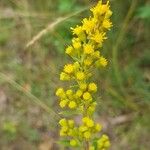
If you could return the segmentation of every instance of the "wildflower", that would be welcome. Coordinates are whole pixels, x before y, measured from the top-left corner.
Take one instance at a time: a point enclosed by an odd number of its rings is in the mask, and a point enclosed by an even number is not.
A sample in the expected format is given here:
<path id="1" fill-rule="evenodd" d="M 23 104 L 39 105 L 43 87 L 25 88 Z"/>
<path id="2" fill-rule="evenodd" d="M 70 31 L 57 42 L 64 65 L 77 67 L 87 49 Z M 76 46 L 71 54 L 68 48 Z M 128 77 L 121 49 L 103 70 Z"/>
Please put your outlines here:
<path id="1" fill-rule="evenodd" d="M 69 46 L 67 47 L 65 52 L 67 53 L 65 54 L 71 55 L 73 52 L 73 47 L 71 46 Z"/>
<path id="2" fill-rule="evenodd" d="M 88 90 L 94 92 L 98 91 L 97 90 L 97 85 L 94 83 L 90 83 L 88 86 Z"/>
<path id="3" fill-rule="evenodd" d="M 64 108 L 67 104 L 68 101 L 66 100 L 61 100 L 59 105 L 60 105 L 61 108 Z"/>
<path id="4" fill-rule="evenodd" d="M 70 145 L 74 147 L 75 146 L 77 145 L 77 141 L 73 139 L 71 140 L 70 141 Z"/>
<path id="5" fill-rule="evenodd" d="M 63 72 L 60 74 L 60 80 L 63 80 L 61 81 L 66 80 L 70 80 L 70 76 L 67 74 Z"/>
<path id="6" fill-rule="evenodd" d="M 85 79 L 85 75 L 84 72 L 79 71 L 79 72 L 76 73 L 76 76 L 77 80 L 84 80 Z"/>
<path id="7" fill-rule="evenodd" d="M 68 64 L 64 66 L 64 72 L 69 73 L 67 74 L 71 74 L 74 70 L 73 69 L 73 65 L 72 64 Z"/>
<path id="8" fill-rule="evenodd" d="M 94 52 L 94 49 L 92 45 L 90 44 L 85 44 L 84 47 L 84 53 L 86 54 L 90 54 Z"/>
<path id="9" fill-rule="evenodd" d="M 89 92 L 85 92 L 83 95 L 83 99 L 86 100 L 88 100 L 92 98 L 90 93 Z"/>
<path id="10" fill-rule="evenodd" d="M 77 107 L 77 106 L 76 102 L 72 101 L 70 101 L 68 105 L 69 108 L 73 109 Z"/>
<path id="11" fill-rule="evenodd" d="M 78 24 L 75 28 L 71 28 L 73 32 L 73 34 L 80 35 L 83 31 L 83 27 L 82 26 L 78 26 Z"/>

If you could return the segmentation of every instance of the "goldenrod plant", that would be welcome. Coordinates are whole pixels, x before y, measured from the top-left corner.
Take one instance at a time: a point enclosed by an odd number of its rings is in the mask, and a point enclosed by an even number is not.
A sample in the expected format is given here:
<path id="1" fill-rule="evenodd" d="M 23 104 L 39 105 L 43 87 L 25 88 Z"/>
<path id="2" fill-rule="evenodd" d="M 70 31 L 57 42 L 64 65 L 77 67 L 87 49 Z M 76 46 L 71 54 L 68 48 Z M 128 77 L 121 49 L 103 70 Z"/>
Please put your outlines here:
<path id="1" fill-rule="evenodd" d="M 102 125 L 94 121 L 94 117 L 95 109 L 97 104 L 96 99 L 94 95 L 97 90 L 97 84 L 92 81 L 93 73 L 93 69 L 106 67 L 108 62 L 106 58 L 103 57 L 100 51 L 104 41 L 107 39 L 106 32 L 108 30 L 112 27 L 112 23 L 110 19 L 112 12 L 110 9 L 109 0 L 104 4 L 100 0 L 97 5 L 90 9 L 92 15 L 88 18 L 84 18 L 81 24 L 76 26 L 75 28 L 71 28 L 73 35 L 72 44 L 67 47 L 65 53 L 71 57 L 72 62 L 65 65 L 63 70 L 60 74 L 60 80 L 65 81 L 69 81 L 69 85 L 68 88 L 61 88 L 63 87 L 57 89 L 56 94 L 59 98 L 59 104 L 61 108 L 73 114 L 73 116 L 66 116 L 59 121 L 60 127 L 60 135 L 62 139 L 68 141 L 70 147 L 82 150 L 107 150 L 110 146 L 110 142 L 108 136 L 104 134 L 98 134 L 102 129 Z M 72 113 L 76 111 L 78 113 Z"/>

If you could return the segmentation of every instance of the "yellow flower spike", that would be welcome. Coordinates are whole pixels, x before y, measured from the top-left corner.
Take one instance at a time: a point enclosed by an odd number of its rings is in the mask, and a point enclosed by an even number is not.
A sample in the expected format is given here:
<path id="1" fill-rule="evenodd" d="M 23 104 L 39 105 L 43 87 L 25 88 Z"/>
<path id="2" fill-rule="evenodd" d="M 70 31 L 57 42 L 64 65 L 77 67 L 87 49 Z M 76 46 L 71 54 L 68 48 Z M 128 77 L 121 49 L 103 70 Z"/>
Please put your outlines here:
<path id="1" fill-rule="evenodd" d="M 79 80 L 84 80 L 85 79 L 85 75 L 84 72 L 79 71 L 79 72 L 76 73 L 76 79 Z"/>
<path id="2" fill-rule="evenodd" d="M 77 106 L 76 102 L 72 101 L 70 101 L 68 105 L 69 108 L 72 109 L 76 108 Z"/>
<path id="3" fill-rule="evenodd" d="M 89 92 L 85 92 L 83 95 L 83 99 L 86 100 L 90 100 L 92 98 L 90 93 Z"/>
<path id="4" fill-rule="evenodd" d="M 64 66 L 64 72 L 65 72 L 69 74 L 73 73 L 74 69 L 73 65 L 72 64 L 68 64 Z"/>
<path id="5" fill-rule="evenodd" d="M 85 44 L 83 47 L 85 55 L 86 54 L 90 54 L 94 52 L 94 49 L 92 45 L 90 44 Z"/>
<path id="6" fill-rule="evenodd" d="M 74 147 L 77 146 L 77 141 L 73 139 L 71 140 L 70 141 L 70 145 Z"/>
<path id="7" fill-rule="evenodd" d="M 67 122 L 65 118 L 64 118 L 60 120 L 59 123 L 61 126 L 67 126 Z"/>
<path id="8" fill-rule="evenodd" d="M 61 100 L 59 104 L 61 108 L 63 108 L 67 105 L 68 101 L 66 100 Z"/>
<path id="9" fill-rule="evenodd" d="M 94 83 L 90 83 L 88 86 L 88 90 L 92 92 L 96 92 L 97 90 L 97 85 Z"/>
<path id="10" fill-rule="evenodd" d="M 80 25 L 75 26 L 75 28 L 71 28 L 73 33 L 72 44 L 66 48 L 65 53 L 71 56 L 73 63 L 65 65 L 63 70 L 60 75 L 60 80 L 67 81 L 71 81 L 71 83 L 65 92 L 61 87 L 57 92 L 56 90 L 56 95 L 61 98 L 59 106 L 63 108 L 67 106 L 68 110 L 79 113 L 79 117 L 78 115 L 77 118 L 81 118 L 82 122 L 78 121 L 75 122 L 72 118 L 76 118 L 73 116 L 70 120 L 62 119 L 59 122 L 61 127 L 60 132 L 60 136 L 66 137 L 66 140 L 70 139 L 70 146 L 75 147 L 78 149 L 85 149 L 85 146 L 85 142 L 88 146 L 86 149 L 90 150 L 94 150 L 96 149 L 101 150 L 105 150 L 110 147 L 110 142 L 108 136 L 103 135 L 97 140 L 97 144 L 93 140 L 97 138 L 97 134 L 102 130 L 102 126 L 93 120 L 96 106 L 97 103 L 93 99 L 93 95 L 97 90 L 97 84 L 90 81 L 94 74 L 93 72 L 96 66 L 101 68 L 107 66 L 107 61 L 102 55 L 101 57 L 100 49 L 103 45 L 104 40 L 107 39 L 106 32 L 112 27 L 112 23 L 110 19 L 112 12 L 110 9 L 109 1 L 103 5 L 102 0 L 100 0 L 96 6 L 91 9 L 92 13 L 90 17 L 85 18 Z M 92 144 L 95 143 L 96 146 Z"/>
<path id="11" fill-rule="evenodd" d="M 73 50 L 74 50 L 72 46 L 68 46 L 66 49 L 65 53 L 71 56 L 73 54 Z"/>

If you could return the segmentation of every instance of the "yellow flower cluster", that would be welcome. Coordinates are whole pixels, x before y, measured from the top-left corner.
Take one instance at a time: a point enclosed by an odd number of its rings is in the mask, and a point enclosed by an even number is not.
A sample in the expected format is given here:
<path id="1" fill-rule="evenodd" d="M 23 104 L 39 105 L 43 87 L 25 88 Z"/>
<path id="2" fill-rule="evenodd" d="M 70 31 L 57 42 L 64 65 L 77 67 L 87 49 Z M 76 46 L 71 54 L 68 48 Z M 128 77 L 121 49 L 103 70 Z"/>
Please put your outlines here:
<path id="1" fill-rule="evenodd" d="M 60 74 L 60 80 L 65 81 L 72 81 L 76 82 L 75 85 L 70 86 L 68 89 L 61 88 L 57 89 L 56 94 L 60 99 L 59 104 L 62 109 L 72 110 L 80 112 L 82 118 L 80 122 L 76 123 L 71 119 L 61 119 L 59 123 L 61 127 L 60 136 L 66 136 L 70 141 L 70 145 L 74 147 L 75 146 L 79 146 L 84 145 L 86 142 L 89 150 L 94 150 L 96 149 L 92 142 L 96 135 L 102 128 L 102 126 L 94 121 L 93 116 L 95 109 L 97 103 L 94 98 L 94 94 L 97 90 L 97 84 L 91 81 L 92 73 L 94 68 L 101 68 L 106 67 L 108 62 L 106 58 L 103 57 L 99 51 L 105 39 L 107 39 L 106 35 L 106 31 L 111 29 L 112 23 L 110 20 L 112 13 L 110 9 L 109 1 L 105 4 L 100 0 L 96 6 L 90 9 L 93 14 L 88 18 L 83 19 L 82 24 L 78 25 L 74 28 L 71 28 L 73 35 L 72 44 L 67 47 L 65 52 L 72 58 L 73 62 L 65 65 L 62 72 Z M 107 149 L 110 145 L 109 139 L 106 135 L 102 135 L 102 136 L 97 142 L 97 146 L 98 150 L 103 150 Z"/>

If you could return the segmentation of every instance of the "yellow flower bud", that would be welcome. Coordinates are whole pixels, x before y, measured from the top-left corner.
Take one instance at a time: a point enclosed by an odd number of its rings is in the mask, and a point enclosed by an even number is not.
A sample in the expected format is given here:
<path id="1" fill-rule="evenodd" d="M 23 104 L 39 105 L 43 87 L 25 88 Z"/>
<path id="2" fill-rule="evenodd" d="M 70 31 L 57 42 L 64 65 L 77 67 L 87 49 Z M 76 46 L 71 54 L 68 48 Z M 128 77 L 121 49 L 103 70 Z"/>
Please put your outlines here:
<path id="1" fill-rule="evenodd" d="M 60 74 L 60 80 L 65 81 L 66 80 L 70 80 L 70 76 L 67 74 L 63 72 Z"/>
<path id="2" fill-rule="evenodd" d="M 58 88 L 56 92 L 56 95 L 60 97 L 63 95 L 64 95 L 64 89 L 62 88 Z"/>
<path id="3" fill-rule="evenodd" d="M 70 89 L 66 91 L 66 95 L 69 96 L 71 96 L 73 93 L 74 92 Z"/>
<path id="4" fill-rule="evenodd" d="M 90 93 L 89 92 L 85 92 L 83 95 L 83 99 L 86 100 L 88 100 L 92 98 Z"/>
<path id="5" fill-rule="evenodd" d="M 68 64 L 64 66 L 64 72 L 68 73 L 69 74 L 73 73 L 74 69 L 72 64 Z"/>
<path id="6" fill-rule="evenodd" d="M 74 147 L 77 146 L 77 141 L 73 139 L 71 140 L 70 141 L 70 145 Z"/>
<path id="7" fill-rule="evenodd" d="M 67 122 L 65 118 L 64 118 L 60 120 L 59 123 L 61 126 L 66 126 L 67 124 Z"/>
<path id="8" fill-rule="evenodd" d="M 88 131 L 87 131 L 83 134 L 86 139 L 90 139 L 91 137 L 91 133 Z"/>
<path id="9" fill-rule="evenodd" d="M 71 46 L 69 46 L 67 47 L 65 52 L 67 53 L 65 54 L 72 55 L 73 51 L 73 47 Z"/>
<path id="10" fill-rule="evenodd" d="M 69 108 L 72 109 L 76 108 L 77 106 L 76 102 L 72 101 L 70 101 L 68 105 Z"/>
<path id="11" fill-rule="evenodd" d="M 86 126 L 83 125 L 79 127 L 79 131 L 82 132 L 86 132 L 84 131 L 88 130 L 87 126 Z"/>
<path id="12" fill-rule="evenodd" d="M 77 90 L 76 95 L 77 97 L 81 97 L 83 93 L 81 90 Z"/>
<path id="13" fill-rule="evenodd" d="M 90 54 L 94 52 L 94 49 L 92 45 L 90 44 L 85 44 L 83 48 L 84 50 L 85 55 L 86 54 Z"/>
<path id="14" fill-rule="evenodd" d="M 99 132 L 102 130 L 102 126 L 100 124 L 96 124 L 95 127 L 96 131 Z"/>
<path id="15" fill-rule="evenodd" d="M 84 72 L 79 71 L 79 72 L 76 73 L 76 76 L 77 80 L 84 80 L 85 79 L 85 75 Z"/>
<path id="16" fill-rule="evenodd" d="M 81 83 L 80 85 L 79 83 L 79 88 L 84 91 L 85 89 L 86 91 L 87 85 L 86 83 Z"/>
<path id="17" fill-rule="evenodd" d="M 68 101 L 66 100 L 61 100 L 59 105 L 60 105 L 61 108 L 64 108 L 67 104 Z"/>
<path id="18" fill-rule="evenodd" d="M 94 83 L 90 83 L 88 86 L 88 90 L 92 92 L 96 92 L 97 90 L 97 85 Z"/>
<path id="19" fill-rule="evenodd" d="M 73 128 L 74 126 L 74 120 L 68 120 L 68 124 L 70 128 Z"/>

